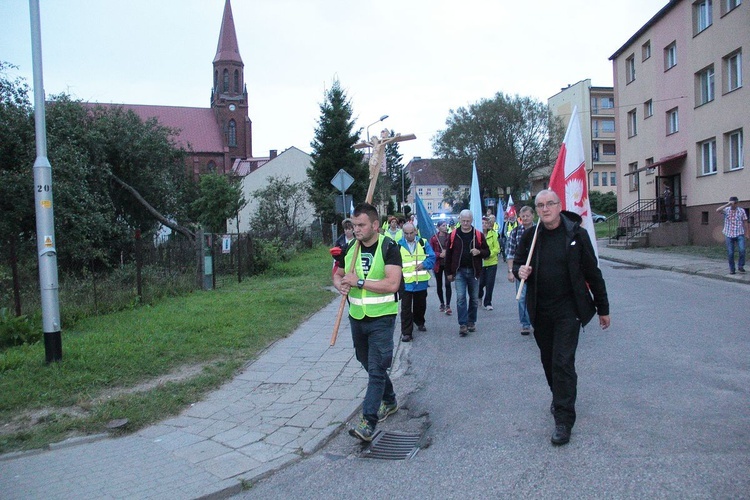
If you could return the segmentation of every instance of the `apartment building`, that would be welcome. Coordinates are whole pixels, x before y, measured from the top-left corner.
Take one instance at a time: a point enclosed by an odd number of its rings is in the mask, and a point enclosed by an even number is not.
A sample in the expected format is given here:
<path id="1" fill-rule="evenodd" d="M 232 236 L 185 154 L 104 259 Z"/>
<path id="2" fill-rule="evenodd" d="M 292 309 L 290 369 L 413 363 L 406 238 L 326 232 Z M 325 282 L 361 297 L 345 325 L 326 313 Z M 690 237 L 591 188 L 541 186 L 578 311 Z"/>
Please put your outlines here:
<path id="1" fill-rule="evenodd" d="M 407 203 L 413 208 L 415 199 L 414 192 L 419 196 L 425 206 L 426 210 L 431 213 L 443 212 L 452 213 L 453 207 L 443 201 L 444 194 L 444 190 L 449 188 L 448 184 L 444 181 L 436 164 L 442 160 L 436 159 L 423 159 L 419 157 L 415 157 L 405 166 L 405 173 L 408 175 L 411 182 L 411 189 L 406 198 Z M 468 189 L 469 185 L 461 185 L 458 189 Z"/>
<path id="2" fill-rule="evenodd" d="M 675 202 L 670 220 L 686 223 L 687 239 L 691 244 L 708 245 L 723 241 L 721 215 L 714 210 L 731 196 L 739 196 L 742 206 L 750 207 L 750 173 L 744 164 L 750 120 L 749 65 L 747 60 L 750 49 L 750 6 L 746 0 L 671 0 L 610 57 L 614 75 L 615 125 L 618 151 L 617 178 L 618 208 L 623 208 L 644 199 L 660 200 L 668 187 Z"/>
<path id="3" fill-rule="evenodd" d="M 560 118 L 564 126 L 568 125 L 574 106 L 579 114 L 588 180 L 589 190 L 604 193 L 617 190 L 618 177 L 616 172 L 617 160 L 615 122 L 614 87 L 593 87 L 589 78 L 561 89 L 561 91 L 548 99 L 548 105 L 552 114 Z"/>

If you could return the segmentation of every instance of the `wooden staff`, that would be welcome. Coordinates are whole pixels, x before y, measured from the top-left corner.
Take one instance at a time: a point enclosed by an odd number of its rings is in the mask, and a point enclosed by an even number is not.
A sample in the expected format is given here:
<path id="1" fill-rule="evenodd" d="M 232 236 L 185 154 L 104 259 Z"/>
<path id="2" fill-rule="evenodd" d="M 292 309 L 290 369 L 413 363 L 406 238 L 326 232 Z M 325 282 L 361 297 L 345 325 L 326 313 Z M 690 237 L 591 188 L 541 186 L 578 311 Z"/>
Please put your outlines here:
<path id="1" fill-rule="evenodd" d="M 537 239 L 538 231 L 540 225 L 542 224 L 540 220 L 536 226 L 534 234 L 528 256 L 525 265 L 529 266 L 531 261 Z M 520 300 L 520 299 L 526 279 L 521 279 L 518 291 L 516 297 L 516 301 Z"/>
<path id="2" fill-rule="evenodd" d="M 366 197 L 366 203 L 371 204 L 380 170 L 381 164 L 385 159 L 385 146 L 389 143 L 416 139 L 415 135 L 411 134 L 404 136 L 399 134 L 393 137 L 387 137 L 385 129 L 381 134 L 381 138 L 374 137 L 371 143 L 363 142 L 357 144 L 353 147 L 360 149 L 366 147 L 373 147 L 373 152 L 369 162 L 370 170 L 370 181 Z M 347 295 L 342 295 L 329 346 L 333 346 L 336 342 L 339 329 L 347 299 Z M 359 252 L 361 244 L 359 240 L 357 240 L 353 249 L 354 253 L 348 273 L 354 272 L 356 262 Z"/>

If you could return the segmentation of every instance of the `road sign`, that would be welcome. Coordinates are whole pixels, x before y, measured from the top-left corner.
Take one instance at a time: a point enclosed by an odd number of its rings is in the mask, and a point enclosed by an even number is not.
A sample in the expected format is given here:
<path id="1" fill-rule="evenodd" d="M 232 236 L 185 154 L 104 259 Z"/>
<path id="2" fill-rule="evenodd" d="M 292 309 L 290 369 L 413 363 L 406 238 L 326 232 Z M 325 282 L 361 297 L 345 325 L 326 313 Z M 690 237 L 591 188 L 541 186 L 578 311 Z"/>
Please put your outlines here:
<path id="1" fill-rule="evenodd" d="M 344 170 L 340 169 L 330 182 L 335 187 L 340 190 L 342 194 L 349 188 L 354 181 L 354 178 Z"/>

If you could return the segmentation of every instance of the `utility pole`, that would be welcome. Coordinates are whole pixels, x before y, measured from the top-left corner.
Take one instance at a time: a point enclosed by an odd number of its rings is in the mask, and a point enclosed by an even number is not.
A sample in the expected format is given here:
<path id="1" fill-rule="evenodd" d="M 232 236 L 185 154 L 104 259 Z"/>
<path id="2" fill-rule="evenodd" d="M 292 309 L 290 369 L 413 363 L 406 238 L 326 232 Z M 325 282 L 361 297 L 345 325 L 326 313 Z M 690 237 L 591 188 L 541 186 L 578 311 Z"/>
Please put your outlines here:
<path id="1" fill-rule="evenodd" d="M 34 91 L 34 102 L 36 149 L 36 159 L 33 167 L 37 242 L 44 340 L 46 359 L 47 363 L 62 361 L 61 325 L 59 307 L 59 289 L 54 227 L 54 217 L 52 187 L 52 170 L 47 155 L 45 104 L 45 95 L 43 83 L 42 57 L 39 0 L 29 0 L 30 12 Z"/>

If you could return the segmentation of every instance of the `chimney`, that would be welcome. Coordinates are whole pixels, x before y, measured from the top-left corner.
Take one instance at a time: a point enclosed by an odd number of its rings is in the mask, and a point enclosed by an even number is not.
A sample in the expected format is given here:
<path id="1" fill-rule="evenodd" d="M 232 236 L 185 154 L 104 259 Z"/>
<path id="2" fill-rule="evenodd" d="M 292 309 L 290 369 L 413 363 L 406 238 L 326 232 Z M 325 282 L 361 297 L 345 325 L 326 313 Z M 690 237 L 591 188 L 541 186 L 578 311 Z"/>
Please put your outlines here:
<path id="1" fill-rule="evenodd" d="M 269 155 L 269 156 L 271 160 L 277 157 L 277 150 L 273 149 L 274 150 L 270 150 Z"/>

